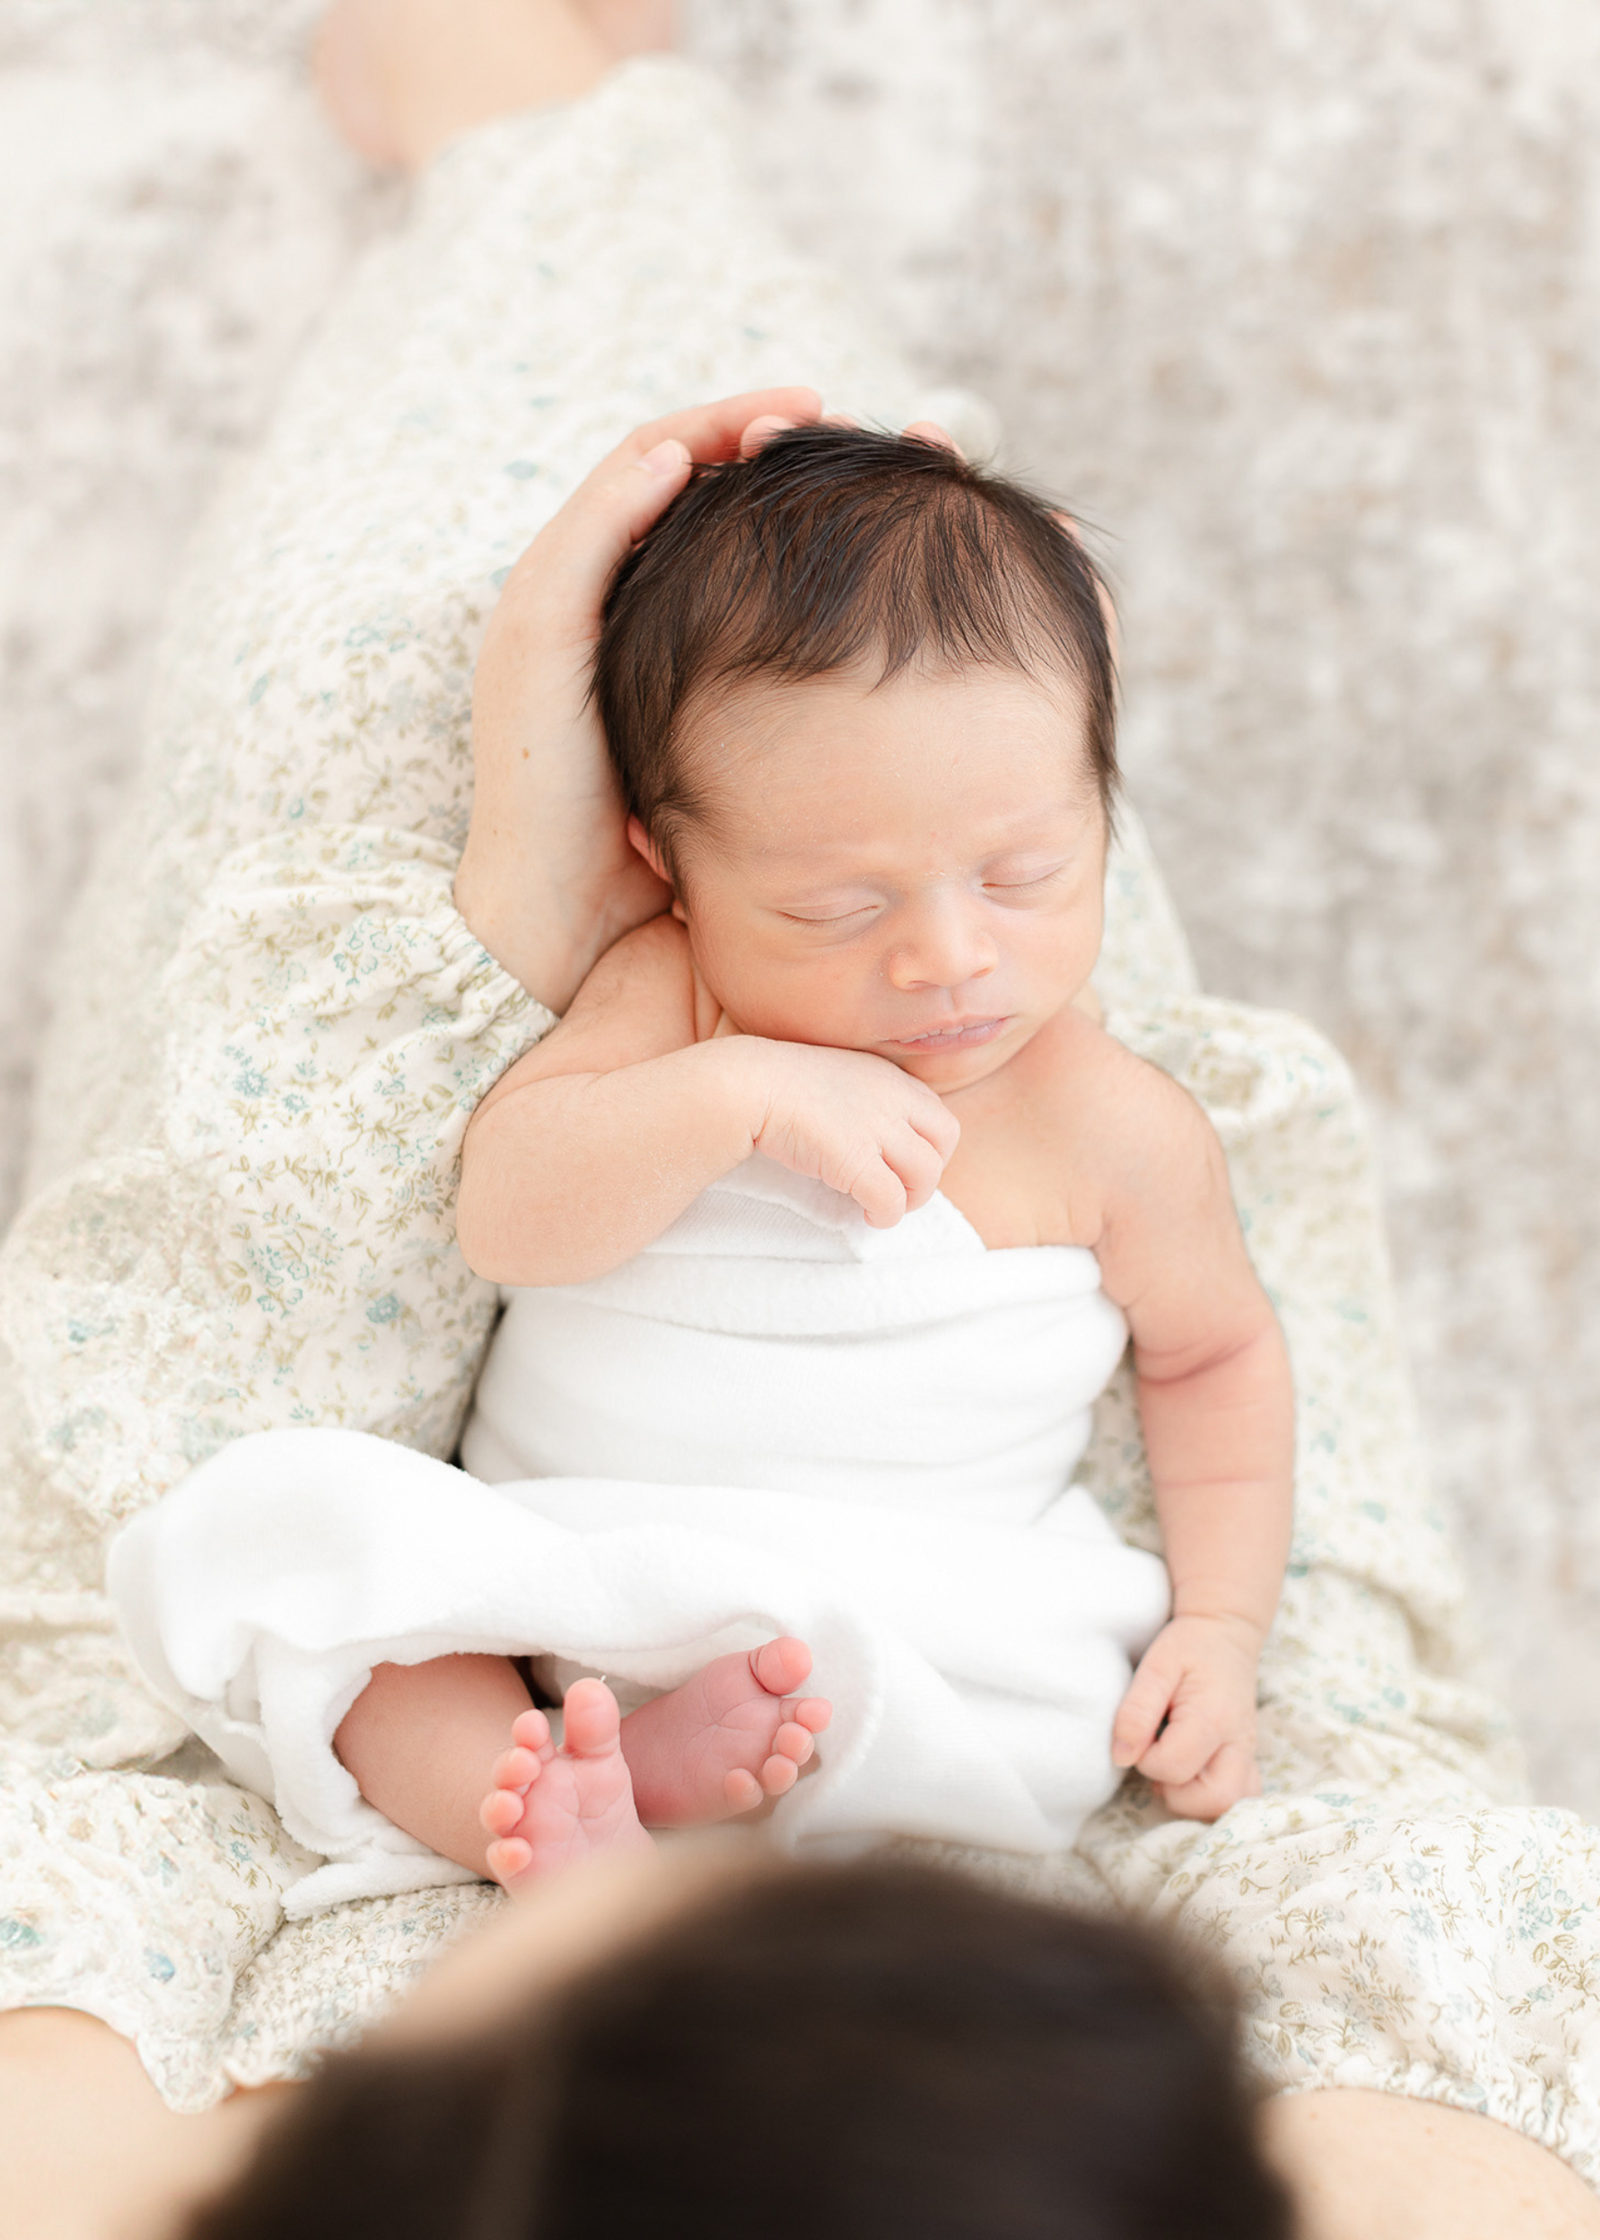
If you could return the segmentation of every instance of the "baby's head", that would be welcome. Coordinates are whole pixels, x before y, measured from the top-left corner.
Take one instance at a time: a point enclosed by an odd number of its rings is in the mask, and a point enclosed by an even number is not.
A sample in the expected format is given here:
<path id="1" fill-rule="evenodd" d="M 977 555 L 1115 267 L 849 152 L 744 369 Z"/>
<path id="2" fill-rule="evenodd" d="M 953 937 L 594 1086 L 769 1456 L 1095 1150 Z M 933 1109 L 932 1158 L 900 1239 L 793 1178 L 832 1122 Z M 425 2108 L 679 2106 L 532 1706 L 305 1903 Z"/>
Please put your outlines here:
<path id="1" fill-rule="evenodd" d="M 1083 547 L 1039 499 L 931 442 L 815 426 L 776 436 L 751 461 L 699 474 L 618 574 L 595 663 L 595 695 L 638 845 L 672 886 L 703 978 L 737 1025 L 750 1033 L 877 1052 L 944 1091 L 991 1073 L 1085 987 L 1100 945 L 1105 847 L 1115 780 L 1113 660 L 1099 581 Z"/>

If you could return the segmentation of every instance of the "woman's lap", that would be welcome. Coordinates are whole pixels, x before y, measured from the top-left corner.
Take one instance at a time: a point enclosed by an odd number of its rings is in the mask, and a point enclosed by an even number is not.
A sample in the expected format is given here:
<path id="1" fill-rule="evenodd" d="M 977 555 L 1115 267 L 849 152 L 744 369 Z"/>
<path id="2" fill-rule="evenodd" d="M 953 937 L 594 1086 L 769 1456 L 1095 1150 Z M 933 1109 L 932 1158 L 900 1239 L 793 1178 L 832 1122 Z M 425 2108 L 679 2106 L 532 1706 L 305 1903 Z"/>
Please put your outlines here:
<path id="1" fill-rule="evenodd" d="M 297 375 L 268 444 L 237 478 L 196 550 L 175 606 L 133 797 L 65 945 L 60 1023 L 44 1068 L 30 1197 L 0 1263 L 1 1613 L 0 1690 L 19 1807 L 0 1826 L 15 1907 L 0 1925 L 1 2001 L 79 2003 L 137 2036 L 165 2092 L 194 2106 L 237 2077 L 291 2072 L 307 2046 L 352 2027 L 351 1982 L 375 2005 L 491 1893 L 440 1894 L 271 1940 L 278 1888 L 303 1865 L 268 1813 L 224 1785 L 200 1791 L 141 1770 L 182 1738 L 124 1669 L 99 1591 L 104 1533 L 238 1431 L 297 1421 L 352 1423 L 448 1453 L 496 1301 L 455 1256 L 449 1228 L 456 1144 L 475 1097 L 549 1021 L 471 939 L 450 898 L 467 813 L 471 666 L 501 575 L 586 468 L 637 421 L 672 405 L 794 377 L 889 420 L 910 410 L 913 385 L 833 285 L 778 246 L 741 181 L 722 95 L 692 72 L 659 61 L 619 72 L 582 108 L 492 126 L 449 152 L 423 186 L 411 226 L 376 254 Z"/>
<path id="2" fill-rule="evenodd" d="M 303 1865 L 266 1809 L 237 1790 L 140 1772 L 179 1738 L 120 1669 L 98 1598 L 101 1535 L 232 1435 L 297 1420 L 349 1424 L 448 1452 L 494 1304 L 450 1244 L 455 1147 L 476 1095 L 548 1022 L 460 925 L 449 884 L 466 821 L 470 668 L 499 575 L 591 460 L 636 420 L 693 397 L 791 378 L 890 419 L 911 406 L 911 383 L 832 290 L 770 241 L 727 157 L 717 97 L 672 64 L 617 76 L 583 109 L 491 128 L 445 157 L 405 238 L 382 251 L 296 381 L 275 436 L 216 516 L 179 602 L 136 798 L 67 950 L 63 1022 L 46 1075 L 34 1193 L 0 1269 L 0 1325 L 12 1355 L 4 1419 L 6 1707 L 27 1744 L 8 1832 L 18 1902 L 0 1929 L 0 1997 L 84 2005 L 132 2035 L 175 2104 L 292 2071 L 392 1994 L 436 1943 L 498 1901 L 483 1889 L 374 1901 L 276 1932 L 278 1891 Z M 1344 1069 L 1303 1028 L 1191 995 L 1180 940 L 1136 837 L 1115 870 L 1107 987 L 1127 1039 L 1191 1084 L 1219 1118 L 1257 1255 L 1290 1329 L 1301 1393 L 1300 1548 L 1266 1671 L 1266 1797 L 1213 1830 L 1163 1820 L 1133 1794 L 1107 1809 L 1056 1881 L 1177 1915 L 1225 1950 L 1249 1996 L 1260 2059 L 1285 2084 L 1359 2082 L 1480 2107 L 1600 2170 L 1600 2112 L 1575 2084 L 1599 1839 L 1563 1816 L 1516 1810 L 1504 1727 L 1450 1672 L 1462 1662 L 1459 1586 L 1417 1468 L 1366 1149 Z M 1152 1530 L 1127 1391 L 1104 1408 L 1090 1476 L 1134 1538 Z"/>

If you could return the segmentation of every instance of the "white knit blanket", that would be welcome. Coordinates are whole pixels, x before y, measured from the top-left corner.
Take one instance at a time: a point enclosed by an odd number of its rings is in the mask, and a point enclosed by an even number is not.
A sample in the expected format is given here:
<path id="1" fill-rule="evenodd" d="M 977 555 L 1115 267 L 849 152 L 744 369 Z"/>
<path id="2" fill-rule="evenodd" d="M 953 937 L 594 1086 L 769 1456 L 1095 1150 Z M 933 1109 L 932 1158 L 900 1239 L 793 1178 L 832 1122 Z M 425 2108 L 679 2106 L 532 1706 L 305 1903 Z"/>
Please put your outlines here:
<path id="1" fill-rule="evenodd" d="M 469 1651 L 538 1654 L 648 1690 L 672 1687 L 714 1656 L 787 1632 L 807 1639 L 836 1715 L 814 1769 L 776 1808 L 774 1834 L 795 1845 L 910 1833 L 1040 1855 L 1064 1847 L 1115 1786 L 1108 1731 L 1136 1654 L 1167 1614 L 1167 1576 L 1154 1556 L 1125 1546 L 1070 1476 L 1088 1442 L 1090 1408 L 1122 1353 L 1126 1332 L 1087 1251 L 1049 1247 L 991 1252 L 942 1196 L 889 1232 L 870 1231 L 850 1201 L 757 1158 L 709 1192 L 647 1253 L 595 1283 L 511 1295 L 463 1448 L 480 1477 L 362 1433 L 286 1429 L 233 1442 L 126 1530 L 114 1547 L 109 1581 L 128 1640 L 148 1680 L 247 1785 L 271 1797 L 291 1834 L 329 1861 L 289 1892 L 289 1912 L 467 1877 L 363 1802 L 330 1741 L 374 1664 Z"/>

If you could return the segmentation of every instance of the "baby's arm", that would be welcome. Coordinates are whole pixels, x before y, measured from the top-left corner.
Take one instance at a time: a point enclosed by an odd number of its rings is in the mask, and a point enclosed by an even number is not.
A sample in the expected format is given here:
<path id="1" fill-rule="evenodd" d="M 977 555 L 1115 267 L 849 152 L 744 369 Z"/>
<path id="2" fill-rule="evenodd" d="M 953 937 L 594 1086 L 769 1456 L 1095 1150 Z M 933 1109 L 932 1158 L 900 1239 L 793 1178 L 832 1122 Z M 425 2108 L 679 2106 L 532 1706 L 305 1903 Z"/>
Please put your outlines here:
<path id="1" fill-rule="evenodd" d="M 1287 1353 L 1274 1312 L 1247 1258 L 1220 1144 L 1200 1108 L 1168 1078 L 1118 1050 L 1104 1070 L 1105 1104 L 1092 1134 L 1100 1150 L 1099 1257 L 1106 1291 L 1125 1309 L 1133 1338 L 1143 1427 L 1173 1585 L 1174 1617 L 1145 1654 L 1118 1715 L 1112 1744 L 1117 1763 L 1139 1766 L 1174 1812 L 1209 1820 L 1260 1786 L 1255 1763 L 1256 1664 L 1277 1603 L 1289 1547 L 1293 1470 L 1293 1392 Z"/>
<path id="2" fill-rule="evenodd" d="M 873 1223 L 887 1226 L 932 1195 L 958 1135 L 957 1124 L 934 1092 L 878 1056 L 739 1034 L 697 981 L 684 931 L 671 917 L 660 917 L 618 941 L 590 972 L 560 1025 L 506 1073 L 480 1104 L 466 1133 L 457 1210 L 457 1238 L 471 1268 L 491 1280 L 514 1285 L 552 1285 L 585 1280 L 614 1268 L 660 1236 L 701 1191 L 756 1150 L 856 1197 Z"/>

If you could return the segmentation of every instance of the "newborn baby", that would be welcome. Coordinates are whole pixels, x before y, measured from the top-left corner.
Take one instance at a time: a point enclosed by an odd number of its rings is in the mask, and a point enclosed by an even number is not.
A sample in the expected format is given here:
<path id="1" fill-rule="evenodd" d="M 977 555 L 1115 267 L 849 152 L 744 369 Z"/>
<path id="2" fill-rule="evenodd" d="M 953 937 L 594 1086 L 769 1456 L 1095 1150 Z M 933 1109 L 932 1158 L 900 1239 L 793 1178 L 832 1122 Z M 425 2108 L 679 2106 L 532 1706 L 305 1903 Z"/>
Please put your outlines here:
<path id="1" fill-rule="evenodd" d="M 1292 1394 L 1281 1333 L 1246 1255 L 1217 1138 L 1190 1097 L 1103 1032 L 1089 982 L 1099 949 L 1114 765 L 1112 664 L 1098 584 L 1079 543 L 1041 504 L 931 444 L 828 428 L 781 435 L 748 463 L 701 476 L 626 567 L 611 599 L 597 670 L 597 697 L 640 852 L 673 890 L 673 907 L 604 955 L 558 1028 L 505 1075 L 478 1108 L 466 1140 L 458 1215 L 460 1245 L 474 1269 L 510 1287 L 569 1286 L 606 1274 L 663 1235 L 703 1191 L 755 1153 L 853 1198 L 873 1228 L 891 1227 L 941 1191 L 990 1248 L 1086 1246 L 1129 1326 L 1173 1592 L 1173 1616 L 1144 1655 L 1115 1720 L 1113 1758 L 1146 1774 L 1173 1811 L 1209 1819 L 1258 1787 L 1253 1748 L 1257 1659 L 1281 1582 L 1290 1517 Z M 519 1841 L 530 1763 L 516 1755 L 502 1763 L 486 1817 L 502 1843 Z M 518 1736 L 543 1741 L 538 1713 Z"/>
<path id="2" fill-rule="evenodd" d="M 1036 499 L 931 441 L 809 426 L 694 480 L 622 568 L 608 600 L 594 690 L 637 848 L 673 901 L 600 957 L 559 1024 L 482 1099 L 465 1134 L 457 1232 L 468 1264 L 509 1291 L 462 1445 L 465 1472 L 346 1431 L 272 1432 L 232 1443 L 123 1536 L 112 1584 L 146 1675 L 334 1868 L 311 1878 L 305 1905 L 485 1868 L 510 1888 L 574 1856 L 775 1802 L 779 1828 L 827 1839 L 900 1831 L 1029 1851 L 1057 1847 L 1136 1765 L 1176 1813 L 1211 1819 L 1255 1791 L 1255 1670 L 1287 1558 L 1293 1402 L 1283 1338 L 1246 1255 L 1217 1138 L 1191 1098 L 1103 1031 L 1093 993 L 1115 772 L 1113 661 L 1100 585 L 1078 539 Z M 1101 1392 L 1130 1335 L 1171 1584 L 1072 1481 Z M 621 1718 L 607 1675 L 654 1692 Z M 560 1741 L 528 1682 L 565 1701 Z"/>

